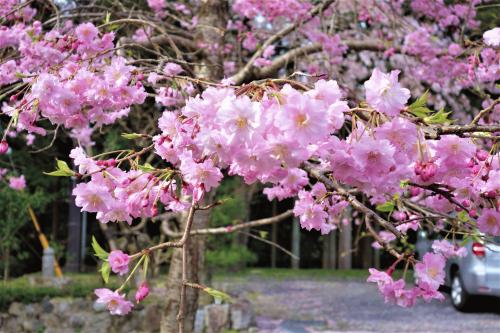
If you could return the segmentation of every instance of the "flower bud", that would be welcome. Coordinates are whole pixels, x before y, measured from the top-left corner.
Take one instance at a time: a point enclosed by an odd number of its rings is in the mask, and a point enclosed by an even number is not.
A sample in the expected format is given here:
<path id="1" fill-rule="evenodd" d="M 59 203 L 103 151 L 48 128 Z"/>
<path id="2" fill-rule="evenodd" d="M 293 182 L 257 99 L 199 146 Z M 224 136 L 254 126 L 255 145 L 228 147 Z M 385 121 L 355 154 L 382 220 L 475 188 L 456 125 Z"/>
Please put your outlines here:
<path id="1" fill-rule="evenodd" d="M 485 150 L 481 149 L 476 152 L 476 158 L 480 161 L 485 161 L 489 156 L 489 152 Z"/>
<path id="2" fill-rule="evenodd" d="M 147 284 L 147 282 L 143 282 L 138 289 L 135 295 L 135 299 L 137 303 L 141 302 L 144 299 L 149 295 L 149 288 Z"/>
<path id="3" fill-rule="evenodd" d="M 424 182 L 427 181 L 428 181 L 436 174 L 437 168 L 436 164 L 432 163 L 434 162 L 431 162 L 424 164 L 421 172 L 420 177 Z"/>
<path id="4" fill-rule="evenodd" d="M 9 148 L 9 146 L 6 140 L 2 140 L 1 142 L 0 140 L 0 155 L 2 155 L 6 153 L 7 153 L 7 152 Z"/>
<path id="5" fill-rule="evenodd" d="M 485 195 L 487 198 L 492 198 L 492 199 L 496 197 L 496 195 L 497 195 L 495 190 L 493 190 L 486 192 Z"/>

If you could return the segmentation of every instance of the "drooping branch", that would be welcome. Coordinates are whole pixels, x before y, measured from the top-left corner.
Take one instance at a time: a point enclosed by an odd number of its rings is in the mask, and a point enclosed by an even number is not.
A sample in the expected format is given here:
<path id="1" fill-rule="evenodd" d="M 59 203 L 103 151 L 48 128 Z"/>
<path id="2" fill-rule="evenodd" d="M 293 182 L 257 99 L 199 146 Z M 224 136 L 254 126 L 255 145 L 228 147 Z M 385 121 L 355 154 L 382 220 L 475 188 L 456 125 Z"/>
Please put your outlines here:
<path id="1" fill-rule="evenodd" d="M 190 232 L 190 236 L 199 235 L 205 235 L 226 234 L 240 231 L 240 230 L 272 224 L 281 222 L 293 216 L 292 210 L 288 210 L 280 214 L 272 217 L 255 220 L 233 225 L 223 227 L 219 227 L 202 229 L 193 230 Z M 173 232 L 169 230 L 163 230 L 168 236 L 173 237 L 178 237 L 182 236 L 182 233 Z"/>

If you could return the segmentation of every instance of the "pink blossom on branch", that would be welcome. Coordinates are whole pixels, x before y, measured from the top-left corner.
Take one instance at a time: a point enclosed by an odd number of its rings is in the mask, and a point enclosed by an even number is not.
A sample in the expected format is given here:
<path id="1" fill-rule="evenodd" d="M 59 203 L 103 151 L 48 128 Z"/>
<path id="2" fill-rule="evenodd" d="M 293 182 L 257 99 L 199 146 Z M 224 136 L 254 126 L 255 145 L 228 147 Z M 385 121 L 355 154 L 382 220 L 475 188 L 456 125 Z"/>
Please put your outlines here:
<path id="1" fill-rule="evenodd" d="M 441 254 L 427 253 L 423 256 L 422 262 L 415 264 L 415 272 L 418 283 L 427 285 L 437 290 L 440 285 L 444 283 L 444 279 L 445 275 L 444 271 L 445 261 L 444 257 Z"/>
<path id="2" fill-rule="evenodd" d="M 369 80 L 364 83 L 366 94 L 366 98 L 369 104 L 375 108 L 379 112 L 392 116 L 397 116 L 404 107 L 410 96 L 410 91 L 399 84 L 398 79 L 399 71 L 395 70 L 388 74 L 381 72 L 379 69 L 375 68 Z"/>
<path id="3" fill-rule="evenodd" d="M 492 29 L 485 32 L 484 31 L 483 37 L 485 44 L 489 46 L 496 47 L 500 46 L 500 27 L 497 27 Z"/>
<path id="4" fill-rule="evenodd" d="M 129 269 L 128 264 L 129 266 L 129 256 L 120 250 L 112 250 L 108 257 L 108 261 L 113 272 L 119 275 L 126 275 Z"/>
<path id="5" fill-rule="evenodd" d="M 133 306 L 131 302 L 126 300 L 124 296 L 117 291 L 112 291 L 105 288 L 95 289 L 95 293 L 98 298 L 96 302 L 100 304 L 104 304 L 110 312 L 110 314 L 115 315 L 123 316 L 127 314 L 132 310 Z"/>
<path id="6" fill-rule="evenodd" d="M 482 212 L 477 220 L 477 225 L 480 231 L 492 236 L 500 236 L 500 212 L 495 209 L 484 208 Z"/>

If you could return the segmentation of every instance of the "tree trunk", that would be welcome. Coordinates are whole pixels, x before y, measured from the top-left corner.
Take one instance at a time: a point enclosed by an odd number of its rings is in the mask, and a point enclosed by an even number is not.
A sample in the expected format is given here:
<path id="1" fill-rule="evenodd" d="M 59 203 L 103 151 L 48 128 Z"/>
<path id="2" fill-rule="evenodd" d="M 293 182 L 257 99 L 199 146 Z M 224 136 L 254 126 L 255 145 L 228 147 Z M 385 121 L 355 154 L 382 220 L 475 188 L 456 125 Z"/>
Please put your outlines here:
<path id="1" fill-rule="evenodd" d="M 177 319 L 182 281 L 182 248 L 175 248 L 171 259 L 169 272 L 167 280 L 167 297 L 165 310 L 162 317 L 161 328 L 161 333 L 170 333 L 177 332 L 178 323 Z M 188 257 L 187 278 L 189 282 L 199 283 L 202 278 L 204 259 L 205 241 L 204 237 L 190 237 L 188 245 Z M 185 319 L 185 333 L 193 332 L 195 315 L 198 305 L 198 289 L 187 288 L 186 298 Z M 210 216 L 210 210 L 200 210 L 195 213 L 192 226 L 193 230 L 207 227 Z M 187 214 L 183 214 L 181 224 L 181 230 L 185 228 L 186 218 Z"/>
<path id="2" fill-rule="evenodd" d="M 226 28 L 228 19 L 228 0 L 202 0 L 199 12 L 197 16 L 199 20 L 198 28 L 195 39 L 205 49 L 204 58 L 200 60 L 202 65 L 195 69 L 197 76 L 214 81 L 222 80 L 223 74 L 223 62 L 224 32 Z M 177 313 L 179 308 L 180 292 L 182 281 L 182 249 L 174 249 L 167 280 L 167 294 L 166 305 L 161 322 L 161 333 L 172 333 L 178 331 Z M 187 262 L 188 263 L 187 276 L 190 282 L 195 282 L 203 281 L 205 242 L 203 236 L 189 239 Z M 198 304 L 198 289 L 187 288 L 185 303 L 185 333 L 193 332 L 195 316 Z M 195 212 L 192 229 L 207 228 L 210 216 L 210 210 L 202 211 Z M 186 217 L 184 215 L 181 222 L 181 231 L 185 228 Z M 205 201 L 210 201 L 211 195 L 206 194 Z"/>

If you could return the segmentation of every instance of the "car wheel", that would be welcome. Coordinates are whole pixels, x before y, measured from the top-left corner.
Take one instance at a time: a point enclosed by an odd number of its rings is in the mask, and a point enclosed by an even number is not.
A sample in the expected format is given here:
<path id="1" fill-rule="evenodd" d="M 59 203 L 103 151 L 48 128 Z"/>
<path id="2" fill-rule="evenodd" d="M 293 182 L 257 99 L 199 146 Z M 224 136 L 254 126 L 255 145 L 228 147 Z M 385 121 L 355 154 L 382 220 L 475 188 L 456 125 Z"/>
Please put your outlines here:
<path id="1" fill-rule="evenodd" d="M 465 289 L 461 278 L 459 272 L 455 273 L 452 279 L 451 288 L 451 301 L 453 305 L 457 310 L 462 311 L 467 311 L 470 307 L 472 299 Z"/>

